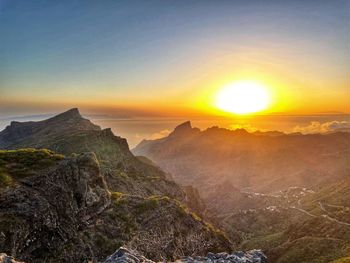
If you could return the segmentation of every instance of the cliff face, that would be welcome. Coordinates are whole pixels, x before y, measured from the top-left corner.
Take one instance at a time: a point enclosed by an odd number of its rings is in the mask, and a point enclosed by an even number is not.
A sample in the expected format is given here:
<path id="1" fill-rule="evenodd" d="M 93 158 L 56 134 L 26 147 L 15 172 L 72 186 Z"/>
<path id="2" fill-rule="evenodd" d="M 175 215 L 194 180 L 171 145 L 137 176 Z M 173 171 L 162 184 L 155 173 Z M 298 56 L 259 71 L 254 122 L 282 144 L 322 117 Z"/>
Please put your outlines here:
<path id="1" fill-rule="evenodd" d="M 79 254 L 89 250 L 79 239 L 79 230 L 86 227 L 105 209 L 110 205 L 109 193 L 104 179 L 100 173 L 98 162 L 94 154 L 83 154 L 76 157 L 67 158 L 35 175 L 18 179 L 12 185 L 1 189 L 0 202 L 0 230 L 1 234 L 0 243 L 1 250 L 29 262 L 60 261 L 66 258 L 72 261 L 80 259 Z M 81 252 L 74 251 L 70 248 L 73 244 L 83 248 Z"/>

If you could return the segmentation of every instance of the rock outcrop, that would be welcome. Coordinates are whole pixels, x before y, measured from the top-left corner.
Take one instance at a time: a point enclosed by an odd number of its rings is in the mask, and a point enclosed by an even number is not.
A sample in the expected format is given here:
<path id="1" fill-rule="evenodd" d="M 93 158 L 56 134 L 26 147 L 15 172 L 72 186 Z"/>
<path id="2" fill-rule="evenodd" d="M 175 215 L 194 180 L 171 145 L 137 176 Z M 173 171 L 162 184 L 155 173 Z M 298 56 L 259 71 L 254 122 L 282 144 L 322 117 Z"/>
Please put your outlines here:
<path id="1" fill-rule="evenodd" d="M 16 261 L 13 257 L 9 256 L 4 253 L 0 253 L 0 263 L 23 263 L 25 262 Z"/>
<path id="2" fill-rule="evenodd" d="M 118 247 L 125 245 L 138 251 L 148 258 L 159 261 L 174 260 L 180 257 L 188 255 L 204 255 L 209 252 L 213 252 L 228 251 L 232 249 L 223 233 L 190 211 L 188 208 L 178 201 L 164 196 L 154 196 L 145 198 L 118 193 L 112 193 L 112 205 L 104 213 L 100 215 L 98 222 L 85 231 L 87 236 L 95 243 L 101 243 L 104 245 L 96 253 L 100 259 L 103 255 L 109 254 Z"/>
<path id="3" fill-rule="evenodd" d="M 92 222 L 110 205 L 110 195 L 103 177 L 100 173 L 99 164 L 94 154 L 86 153 L 75 157 L 67 158 L 50 167 L 32 175 L 17 179 L 12 185 L 0 189 L 0 247 L 3 251 L 28 262 L 59 262 L 79 260 L 87 249 L 82 242 L 78 233 Z M 83 249 L 79 253 L 69 246 L 79 246 Z M 11 168 L 8 173 L 11 174 Z"/>
<path id="4" fill-rule="evenodd" d="M 212 253 L 208 253 L 207 256 L 199 257 L 185 257 L 175 261 L 178 263 L 212 263 L 216 262 L 227 263 L 267 263 L 267 259 L 265 255 L 259 250 L 254 250 L 246 252 L 236 252 L 231 254 L 225 253 L 218 253 L 216 254 Z M 148 259 L 141 255 L 137 252 L 126 249 L 128 248 L 120 247 L 115 253 L 108 257 L 104 263 L 156 263 Z"/>

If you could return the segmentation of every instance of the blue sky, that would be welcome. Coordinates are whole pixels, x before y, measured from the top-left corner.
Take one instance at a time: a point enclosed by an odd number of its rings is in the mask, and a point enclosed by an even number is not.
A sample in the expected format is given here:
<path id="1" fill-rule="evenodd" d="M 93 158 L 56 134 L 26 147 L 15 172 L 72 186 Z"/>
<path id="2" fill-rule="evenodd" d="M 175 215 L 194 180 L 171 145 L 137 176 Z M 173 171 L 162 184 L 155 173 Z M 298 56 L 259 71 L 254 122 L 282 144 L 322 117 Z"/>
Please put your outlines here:
<path id="1" fill-rule="evenodd" d="M 141 108 L 149 104 L 161 106 L 168 103 L 189 108 L 194 102 L 187 97 L 200 95 L 201 90 L 210 89 L 206 83 L 219 83 L 230 74 L 239 75 L 242 68 L 256 76 L 263 75 L 278 79 L 288 89 L 285 93 L 298 98 L 297 93 L 304 92 L 308 94 L 317 93 L 316 101 L 328 96 L 333 98 L 349 96 L 350 56 L 350 2 L 345 0 L 315 1 L 130 1 L 14 1 L 0 0 L 0 111 L 7 113 L 37 112 L 43 108 L 63 108 L 69 106 L 79 106 L 89 108 L 132 108 L 139 104 Z M 345 106 L 339 108 L 328 104 L 326 110 L 346 110 Z"/>

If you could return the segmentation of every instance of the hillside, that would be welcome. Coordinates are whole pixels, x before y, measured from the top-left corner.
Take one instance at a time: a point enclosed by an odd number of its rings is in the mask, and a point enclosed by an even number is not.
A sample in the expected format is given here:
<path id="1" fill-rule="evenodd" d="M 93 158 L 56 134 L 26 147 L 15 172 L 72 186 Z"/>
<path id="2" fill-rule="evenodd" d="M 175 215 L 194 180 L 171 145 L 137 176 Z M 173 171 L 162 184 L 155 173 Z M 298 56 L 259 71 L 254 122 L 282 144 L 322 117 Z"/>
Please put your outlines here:
<path id="1" fill-rule="evenodd" d="M 348 205 L 350 201 L 350 133 L 340 132 L 323 135 L 286 134 L 274 132 L 260 132 L 250 133 L 244 130 L 228 130 L 215 127 L 202 131 L 191 126 L 190 121 L 178 126 L 168 137 L 151 141 L 144 140 L 132 151 L 138 155 L 143 155 L 150 159 L 166 171 L 171 173 L 176 182 L 183 185 L 192 185 L 197 188 L 206 206 L 206 216 L 224 231 L 238 247 L 245 249 L 262 248 L 272 262 L 284 263 L 297 262 L 328 262 L 349 256 L 350 252 L 350 209 Z"/>
<path id="2" fill-rule="evenodd" d="M 247 249 L 257 247 L 261 247 L 266 253 L 272 262 L 286 263 L 293 262 L 329 262 L 336 259 L 348 256 L 350 253 L 350 225 L 349 214 L 350 208 L 346 205 L 350 203 L 349 194 L 349 185 L 350 181 L 348 180 L 327 185 L 313 191 L 301 188 L 291 188 L 274 195 L 270 195 L 254 193 L 250 193 L 250 200 L 254 200 L 255 208 L 236 210 L 232 210 L 232 213 L 221 216 L 218 220 L 229 235 L 236 236 L 241 236 L 240 245 L 242 249 Z"/>
<path id="3" fill-rule="evenodd" d="M 12 183 L 0 186 L 0 251 L 26 262 L 85 262 L 89 260 L 102 261 L 118 247 L 126 245 L 131 248 L 136 249 L 153 260 L 172 259 L 186 255 L 203 255 L 209 252 L 231 251 L 231 245 L 223 234 L 191 212 L 188 208 L 179 201 L 167 196 L 156 196 L 144 197 L 110 191 L 101 172 L 98 160 L 93 153 L 85 153 L 70 157 L 63 157 L 47 150 L 26 149 L 25 150 L 0 151 L 0 159 L 5 168 L 2 170 Z M 18 168 L 25 173 L 18 173 Z"/>

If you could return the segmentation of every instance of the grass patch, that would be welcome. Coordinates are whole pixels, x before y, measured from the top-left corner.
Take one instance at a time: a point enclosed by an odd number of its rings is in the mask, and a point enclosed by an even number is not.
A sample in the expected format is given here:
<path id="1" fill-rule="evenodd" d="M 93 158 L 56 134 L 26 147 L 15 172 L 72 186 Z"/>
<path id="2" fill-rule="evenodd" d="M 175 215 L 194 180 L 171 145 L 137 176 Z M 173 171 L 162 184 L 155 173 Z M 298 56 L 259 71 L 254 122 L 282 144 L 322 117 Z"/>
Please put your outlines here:
<path id="1" fill-rule="evenodd" d="M 19 150 L 0 150 L 0 187 L 4 187 L 9 186 L 13 183 L 14 179 L 18 179 L 33 175 L 35 175 L 39 171 L 47 168 L 56 164 L 60 160 L 64 159 L 64 155 L 57 154 L 49 150 L 45 149 L 21 149 Z"/>

